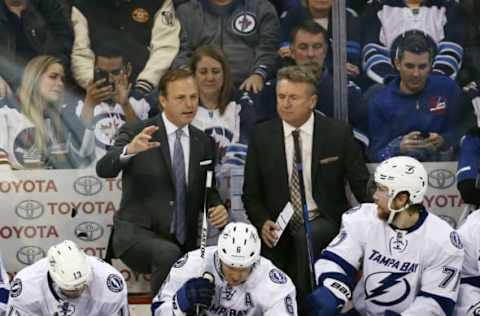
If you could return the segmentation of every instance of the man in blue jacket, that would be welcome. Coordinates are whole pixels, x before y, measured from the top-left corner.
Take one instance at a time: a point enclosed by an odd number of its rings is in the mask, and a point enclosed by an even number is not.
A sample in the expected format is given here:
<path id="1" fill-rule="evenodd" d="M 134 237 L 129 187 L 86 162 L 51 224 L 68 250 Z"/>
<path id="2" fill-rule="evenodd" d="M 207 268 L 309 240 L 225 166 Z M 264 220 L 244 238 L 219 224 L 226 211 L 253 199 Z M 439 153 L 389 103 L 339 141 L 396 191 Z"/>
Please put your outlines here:
<path id="1" fill-rule="evenodd" d="M 369 100 L 369 108 L 368 112 L 370 145 L 369 152 L 371 160 L 378 162 L 400 154 L 411 156 L 422 161 L 442 161 L 454 159 L 454 150 L 458 143 L 459 138 L 456 128 L 461 113 L 459 100 L 460 90 L 454 81 L 446 76 L 431 74 L 433 54 L 426 35 L 417 31 L 408 31 L 405 35 L 398 48 L 396 54 L 395 65 L 400 75 L 387 80 L 387 85 Z"/>

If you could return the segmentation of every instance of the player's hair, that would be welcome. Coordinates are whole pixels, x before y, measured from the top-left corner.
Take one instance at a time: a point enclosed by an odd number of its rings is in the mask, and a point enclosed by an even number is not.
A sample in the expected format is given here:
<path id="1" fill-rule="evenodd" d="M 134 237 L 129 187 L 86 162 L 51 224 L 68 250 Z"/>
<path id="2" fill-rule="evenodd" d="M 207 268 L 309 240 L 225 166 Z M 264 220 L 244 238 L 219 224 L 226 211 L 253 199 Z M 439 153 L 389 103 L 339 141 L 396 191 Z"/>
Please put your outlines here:
<path id="1" fill-rule="evenodd" d="M 180 67 L 180 68 L 169 70 L 164 74 L 160 80 L 158 90 L 159 88 L 160 95 L 162 95 L 166 97 L 168 94 L 168 88 L 167 90 L 168 83 L 188 78 L 192 78 L 193 80 L 193 74 L 189 67 Z"/>
<path id="2" fill-rule="evenodd" d="M 221 115 L 224 113 L 229 102 L 231 101 L 233 89 L 233 79 L 231 73 L 231 69 L 225 56 L 222 50 L 214 46 L 206 45 L 207 46 L 202 46 L 196 49 L 190 61 L 190 67 L 194 75 L 196 74 L 198 64 L 203 57 L 209 57 L 220 63 L 223 73 L 223 83 L 217 103 L 217 105 Z"/>
<path id="3" fill-rule="evenodd" d="M 48 112 L 56 138 L 60 142 L 64 142 L 64 132 L 61 119 L 59 104 L 50 104 L 40 92 L 41 77 L 51 65 L 58 64 L 64 68 L 62 61 L 58 58 L 46 55 L 40 55 L 29 61 L 24 70 L 22 80 L 18 92 L 18 96 L 21 112 L 32 122 L 35 127 L 35 131 L 34 142 L 35 146 L 40 152 L 44 153 L 47 145 L 48 138 L 47 125 L 46 125 L 44 113 Z"/>
<path id="4" fill-rule="evenodd" d="M 308 85 L 310 89 L 311 95 L 315 94 L 316 90 L 316 85 L 317 81 L 314 75 L 307 68 L 300 66 L 296 65 L 294 66 L 290 66 L 282 68 L 278 71 L 277 76 L 277 83 L 281 81 L 281 80 L 285 80 L 290 81 L 296 83 L 303 83 Z"/>
<path id="5" fill-rule="evenodd" d="M 328 34 L 325 28 L 311 19 L 307 19 L 293 29 L 291 33 L 290 33 L 293 44 L 299 31 L 302 31 L 311 34 L 316 35 L 321 34 L 323 38 L 325 46 L 328 47 Z"/>
<path id="6" fill-rule="evenodd" d="M 395 50 L 395 57 L 401 61 L 403 59 L 405 52 L 413 53 L 418 55 L 427 52 L 429 55 L 429 61 L 432 61 L 435 53 L 435 49 L 436 45 L 432 38 L 428 35 L 421 31 L 417 30 L 411 30 L 404 33 L 397 38 L 392 45 Z"/>

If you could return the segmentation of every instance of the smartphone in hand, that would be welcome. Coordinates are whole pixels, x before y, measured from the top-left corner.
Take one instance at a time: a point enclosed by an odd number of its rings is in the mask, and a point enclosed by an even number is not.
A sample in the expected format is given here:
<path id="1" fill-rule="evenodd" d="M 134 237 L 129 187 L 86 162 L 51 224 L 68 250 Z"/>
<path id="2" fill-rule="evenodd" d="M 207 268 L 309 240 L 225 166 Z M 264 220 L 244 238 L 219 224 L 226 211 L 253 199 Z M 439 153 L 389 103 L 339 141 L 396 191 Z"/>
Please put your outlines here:
<path id="1" fill-rule="evenodd" d="M 112 91 L 116 90 L 115 89 L 115 82 L 112 80 L 110 80 L 110 73 L 101 69 L 95 68 L 94 73 L 94 82 L 97 82 L 103 79 L 105 79 L 103 83 L 98 87 L 101 88 L 109 86 L 112 86 Z"/>

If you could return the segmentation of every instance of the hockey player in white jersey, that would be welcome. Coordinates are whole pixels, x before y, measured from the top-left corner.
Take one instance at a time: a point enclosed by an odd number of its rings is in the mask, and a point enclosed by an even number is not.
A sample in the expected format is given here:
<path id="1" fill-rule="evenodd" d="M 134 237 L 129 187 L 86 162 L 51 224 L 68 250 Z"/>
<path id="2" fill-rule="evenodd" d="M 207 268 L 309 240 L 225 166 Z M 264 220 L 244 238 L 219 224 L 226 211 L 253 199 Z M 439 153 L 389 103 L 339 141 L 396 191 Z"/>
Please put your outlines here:
<path id="1" fill-rule="evenodd" d="M 297 315 L 296 294 L 294 285 L 287 275 L 276 267 L 268 260 L 260 256 L 261 241 L 254 226 L 238 222 L 228 224 L 219 237 L 217 246 L 205 248 L 205 259 L 201 257 L 201 249 L 189 253 L 175 263 L 158 294 L 153 300 L 152 311 L 154 316 L 172 315 L 176 316 L 192 315 L 196 312 L 197 306 L 204 306 L 201 315 L 213 316 L 217 315 L 240 316 L 278 316 Z"/>
<path id="2" fill-rule="evenodd" d="M 86 255 L 76 244 L 68 240 L 50 248 L 46 257 L 20 271 L 12 282 L 8 307 L 8 315 L 17 316 L 84 316 L 88 315 L 119 316 L 129 315 L 126 284 L 121 274 L 111 266 L 95 257 Z"/>
<path id="3" fill-rule="evenodd" d="M 410 157 L 399 156 L 383 161 L 377 168 L 374 176 L 376 189 L 373 197 L 375 204 L 364 204 L 345 213 L 342 219 L 342 226 L 338 235 L 322 253 L 315 265 L 315 270 L 319 286 L 307 299 L 310 315 L 337 315 L 349 309 L 353 302 L 353 309 L 349 312 L 367 316 L 388 315 L 416 316 L 425 315 L 452 315 L 457 298 L 459 279 L 463 258 L 463 246 L 459 236 L 447 223 L 424 208 L 422 201 L 427 189 L 428 181 L 427 172 L 421 163 Z"/>
<path id="4" fill-rule="evenodd" d="M 458 232 L 461 238 L 465 248 L 465 253 L 461 276 L 460 286 L 457 304 L 455 310 L 454 316 L 480 316 L 480 229 L 480 211 L 477 210 L 469 215 L 466 221 L 458 230 Z"/>
<path id="5" fill-rule="evenodd" d="M 5 315 L 8 301 L 9 293 L 9 280 L 7 272 L 3 263 L 1 253 L 0 254 L 0 316 L 4 316 Z"/>

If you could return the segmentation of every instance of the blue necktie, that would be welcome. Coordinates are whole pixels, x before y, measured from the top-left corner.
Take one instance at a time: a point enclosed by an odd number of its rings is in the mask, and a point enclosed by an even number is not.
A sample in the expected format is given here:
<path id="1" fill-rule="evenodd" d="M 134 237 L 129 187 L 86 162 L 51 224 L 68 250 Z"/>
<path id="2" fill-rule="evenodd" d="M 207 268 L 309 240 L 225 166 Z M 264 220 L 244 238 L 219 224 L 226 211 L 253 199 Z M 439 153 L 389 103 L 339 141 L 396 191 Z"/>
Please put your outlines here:
<path id="1" fill-rule="evenodd" d="M 183 245 L 186 239 L 185 218 L 186 192 L 186 185 L 185 164 L 184 153 L 181 142 L 181 138 L 183 134 L 183 130 L 179 128 L 175 131 L 176 136 L 174 145 L 173 164 L 174 177 L 175 181 L 176 199 L 176 211 L 173 218 L 175 235 L 179 243 Z"/>

